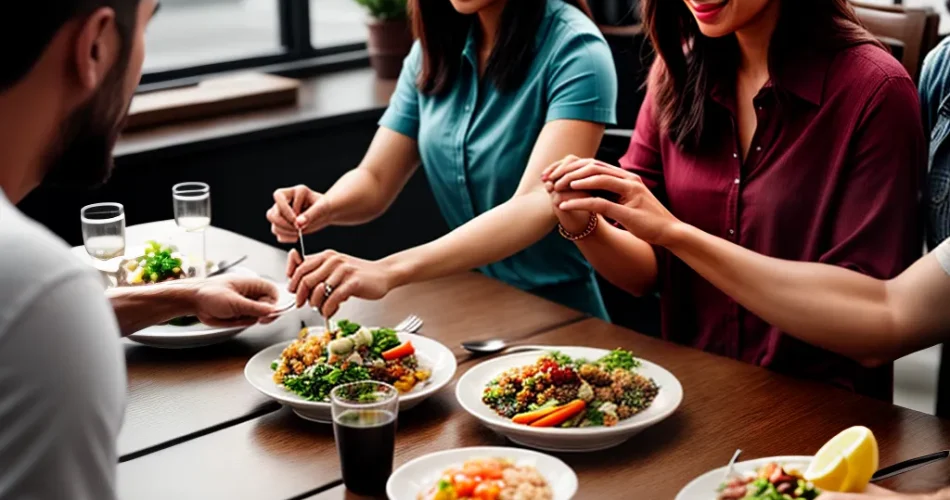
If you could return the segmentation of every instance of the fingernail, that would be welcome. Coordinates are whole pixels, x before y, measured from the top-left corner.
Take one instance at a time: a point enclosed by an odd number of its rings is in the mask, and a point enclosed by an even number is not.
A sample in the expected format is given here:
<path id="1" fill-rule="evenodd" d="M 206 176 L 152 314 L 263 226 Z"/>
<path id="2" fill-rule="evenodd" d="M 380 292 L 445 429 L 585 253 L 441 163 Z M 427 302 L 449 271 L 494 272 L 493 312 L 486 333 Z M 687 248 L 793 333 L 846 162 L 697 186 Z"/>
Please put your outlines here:
<path id="1" fill-rule="evenodd" d="M 296 223 L 301 226 L 306 225 L 307 222 L 306 217 L 302 216 L 298 216 L 296 220 Z"/>

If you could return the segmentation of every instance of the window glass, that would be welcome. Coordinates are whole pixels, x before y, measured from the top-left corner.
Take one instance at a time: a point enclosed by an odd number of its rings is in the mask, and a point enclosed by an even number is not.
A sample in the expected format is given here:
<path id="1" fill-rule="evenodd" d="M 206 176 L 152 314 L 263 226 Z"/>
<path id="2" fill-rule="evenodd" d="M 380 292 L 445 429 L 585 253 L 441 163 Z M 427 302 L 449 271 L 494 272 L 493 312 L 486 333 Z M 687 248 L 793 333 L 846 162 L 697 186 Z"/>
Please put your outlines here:
<path id="1" fill-rule="evenodd" d="M 355 0 L 310 0 L 311 32 L 311 41 L 315 48 L 325 48 L 340 45 L 365 42 L 367 35 L 366 21 L 368 16 L 364 8 L 359 5 Z"/>
<path id="2" fill-rule="evenodd" d="M 278 54 L 282 51 L 277 0 L 161 0 L 161 10 L 152 20 L 146 31 L 147 54 L 144 65 L 144 72 L 168 70 L 268 55 Z M 337 0 L 318 0 L 333 2 Z"/>

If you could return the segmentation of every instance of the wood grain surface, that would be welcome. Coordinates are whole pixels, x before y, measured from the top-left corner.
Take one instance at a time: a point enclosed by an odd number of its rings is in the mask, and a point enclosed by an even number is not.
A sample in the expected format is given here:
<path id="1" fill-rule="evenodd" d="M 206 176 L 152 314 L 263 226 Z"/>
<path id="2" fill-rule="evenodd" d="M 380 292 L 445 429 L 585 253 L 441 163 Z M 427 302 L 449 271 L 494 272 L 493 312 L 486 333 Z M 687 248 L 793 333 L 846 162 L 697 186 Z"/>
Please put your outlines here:
<path id="1" fill-rule="evenodd" d="M 950 447 L 950 422 L 815 383 L 791 379 L 762 369 L 651 338 L 596 320 L 586 320 L 521 339 L 524 343 L 552 345 L 586 345 L 605 348 L 624 347 L 671 370 L 684 385 L 685 402 L 672 417 L 618 447 L 599 453 L 558 455 L 576 470 L 580 479 L 580 499 L 623 498 L 670 499 L 694 477 L 725 464 L 736 448 L 742 448 L 746 459 L 776 455 L 811 454 L 837 432 L 851 425 L 866 425 L 874 431 L 880 443 L 882 465 Z M 339 487 L 339 465 L 330 427 L 303 422 L 285 409 L 119 465 L 119 486 L 122 499 L 174 498 L 285 499 L 310 497 L 321 500 L 356 498 Z M 454 383 L 417 408 L 400 415 L 395 465 L 431 452 L 465 446 L 510 445 L 461 410 L 454 397 Z M 950 463 L 945 462 L 911 472 L 885 484 L 903 491 L 930 490 L 950 484 Z M 459 376 L 481 360 L 465 358 L 459 367 Z"/>
<path id="2" fill-rule="evenodd" d="M 296 337 L 302 321 L 312 325 L 323 324 L 322 318 L 308 308 L 287 314 L 274 324 L 256 326 L 225 343 L 196 349 L 166 350 L 142 346 L 126 340 L 125 345 L 129 384 L 128 401 L 124 425 L 119 440 L 119 453 L 124 461 L 241 421 L 276 410 L 279 406 L 253 389 L 245 380 L 243 370 L 248 359 L 267 346 Z M 382 300 L 374 302 L 355 300 L 346 303 L 338 316 L 374 326 L 393 326 L 409 314 L 418 314 L 426 321 L 421 333 L 434 336 L 453 349 L 459 359 L 467 357 L 459 346 L 462 340 L 499 337 L 517 339 L 581 318 L 583 314 L 517 290 L 475 273 L 468 273 L 434 281 L 410 285 L 394 291 Z M 207 233 L 209 257 L 228 259 L 247 254 L 246 266 L 262 274 L 278 278 L 284 271 L 286 253 L 237 234 L 213 228 Z M 162 239 L 175 231 L 174 224 L 166 222 L 130 227 L 127 234 L 130 246 L 151 238 Z"/>

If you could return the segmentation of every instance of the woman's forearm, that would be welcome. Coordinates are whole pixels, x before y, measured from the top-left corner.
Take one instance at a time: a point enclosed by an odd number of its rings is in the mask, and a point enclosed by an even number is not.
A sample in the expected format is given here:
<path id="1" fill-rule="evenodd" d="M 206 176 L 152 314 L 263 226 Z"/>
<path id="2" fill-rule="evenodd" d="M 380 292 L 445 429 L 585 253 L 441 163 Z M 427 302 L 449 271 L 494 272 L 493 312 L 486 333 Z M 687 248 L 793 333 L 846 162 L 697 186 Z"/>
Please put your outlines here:
<path id="1" fill-rule="evenodd" d="M 324 195 L 331 208 L 333 225 L 347 226 L 358 225 L 374 220 L 386 211 L 398 194 L 399 190 L 386 189 L 371 171 L 361 168 L 356 168 L 343 175 Z"/>
<path id="2" fill-rule="evenodd" d="M 556 220 L 547 194 L 541 188 L 512 198 L 434 241 L 390 256 L 381 260 L 395 275 L 395 286 L 436 278 L 472 269 L 505 259 L 538 241 L 551 232 L 555 226 Z"/>
<path id="3" fill-rule="evenodd" d="M 119 323 L 121 333 L 123 337 L 150 326 L 168 321 L 176 317 L 187 316 L 195 314 L 195 288 L 192 284 L 185 282 L 179 283 L 155 285 L 136 287 L 119 287 L 108 290 L 106 294 L 112 305 Z"/>
<path id="4" fill-rule="evenodd" d="M 635 296 L 643 296 L 654 288 L 657 277 L 657 264 L 655 254 L 651 246 L 628 232 L 611 225 L 601 217 L 595 230 L 590 236 L 576 242 L 578 248 L 599 274 L 616 286 Z"/>
<path id="5" fill-rule="evenodd" d="M 893 300 L 889 297 L 887 282 L 836 266 L 814 263 L 788 261 L 764 256 L 684 224 L 679 224 L 663 244 L 688 265 L 718 288 L 749 310 L 774 326 L 809 343 L 849 357 L 868 365 L 874 365 L 891 360 L 905 353 L 906 347 L 899 331 Z"/>

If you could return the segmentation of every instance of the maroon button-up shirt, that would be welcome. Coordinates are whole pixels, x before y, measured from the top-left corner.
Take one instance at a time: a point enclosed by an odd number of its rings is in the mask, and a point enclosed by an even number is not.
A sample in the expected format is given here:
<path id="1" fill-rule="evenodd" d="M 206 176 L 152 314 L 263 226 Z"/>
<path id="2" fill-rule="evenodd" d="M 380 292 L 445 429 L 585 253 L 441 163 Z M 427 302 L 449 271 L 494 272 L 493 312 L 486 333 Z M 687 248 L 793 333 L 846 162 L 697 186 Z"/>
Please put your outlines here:
<path id="1" fill-rule="evenodd" d="M 684 151 L 659 129 L 652 95 L 649 90 L 628 151 L 620 165 L 640 176 L 676 217 L 702 230 L 763 254 L 790 260 L 821 262 L 841 266 L 883 279 L 895 276 L 921 255 L 918 209 L 918 181 L 926 167 L 927 153 L 915 85 L 900 64 L 881 48 L 867 44 L 787 63 L 775 86 L 768 84 L 754 99 L 759 122 L 746 160 L 741 161 L 736 121 L 735 93 L 733 84 L 717 85 L 708 98 L 705 130 L 710 139 L 702 151 Z M 667 339 L 797 376 L 828 382 L 888 401 L 891 399 L 893 365 L 871 370 L 842 356 L 811 346 L 776 329 L 740 306 L 667 251 L 657 249 L 663 332 Z"/>

